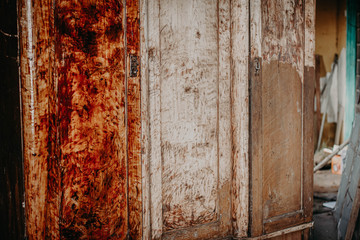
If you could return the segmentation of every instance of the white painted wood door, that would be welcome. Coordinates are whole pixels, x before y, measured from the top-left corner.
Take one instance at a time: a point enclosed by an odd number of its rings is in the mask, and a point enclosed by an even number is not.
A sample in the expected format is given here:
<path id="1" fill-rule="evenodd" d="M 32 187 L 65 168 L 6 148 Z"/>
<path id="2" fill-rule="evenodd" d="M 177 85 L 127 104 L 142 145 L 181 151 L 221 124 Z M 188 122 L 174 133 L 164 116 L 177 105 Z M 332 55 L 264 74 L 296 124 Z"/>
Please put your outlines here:
<path id="1" fill-rule="evenodd" d="M 229 236 L 233 234 L 245 236 L 247 231 L 248 197 L 247 141 L 248 127 L 247 85 L 248 31 L 248 1 L 212 0 L 151 0 L 141 2 L 142 62 L 142 108 L 143 156 L 144 234 L 144 239 L 204 239 Z M 236 87 L 237 99 L 232 102 L 238 111 L 232 122 L 231 107 L 231 87 Z M 234 46 L 238 48 L 235 55 L 243 57 L 235 59 L 231 52 L 231 42 L 235 39 Z M 231 39 L 231 25 L 239 32 Z M 232 23 L 230 9 L 237 20 Z M 239 64 L 242 60 L 242 67 L 233 67 L 235 63 Z M 245 135 L 233 145 L 233 139 L 237 139 Z M 244 84 L 239 88 L 240 78 Z M 244 21 L 240 24 L 242 15 Z M 242 118 L 243 124 L 239 123 Z"/>

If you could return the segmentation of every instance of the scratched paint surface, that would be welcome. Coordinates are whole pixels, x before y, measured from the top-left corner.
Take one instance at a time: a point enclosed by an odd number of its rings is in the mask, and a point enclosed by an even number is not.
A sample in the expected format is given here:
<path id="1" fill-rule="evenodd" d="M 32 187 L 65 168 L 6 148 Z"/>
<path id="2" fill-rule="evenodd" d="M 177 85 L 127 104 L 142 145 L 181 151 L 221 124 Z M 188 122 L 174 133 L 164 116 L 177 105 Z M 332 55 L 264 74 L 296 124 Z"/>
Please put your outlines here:
<path id="1" fill-rule="evenodd" d="M 290 63 L 297 71 L 302 81 L 303 81 L 304 63 L 304 6 L 304 1 L 300 0 L 289 0 L 285 1 L 279 0 L 274 1 L 270 0 L 261 0 L 262 20 L 262 56 L 264 61 L 270 61 L 275 59 L 284 62 Z"/>
<path id="2" fill-rule="evenodd" d="M 130 54 L 139 55 L 139 34 L 138 3 L 134 1 L 127 1 L 127 14 L 121 1 L 50 1 L 20 1 L 21 50 L 22 54 L 21 63 L 24 128 L 24 155 L 26 184 L 27 218 L 27 236 L 32 239 L 125 239 L 128 234 L 131 239 L 140 239 L 142 208 L 141 198 L 140 131 L 140 78 L 127 76 L 126 60 Z"/>
<path id="3" fill-rule="evenodd" d="M 217 27 L 218 22 L 216 1 L 190 1 L 160 1 L 161 7 L 160 11 L 161 47 L 161 124 L 162 166 L 163 220 L 165 230 L 176 229 L 213 221 L 217 216 L 217 185 L 218 177 L 217 134 L 218 110 L 217 106 L 218 96 L 218 61 L 217 40 L 218 36 Z"/>

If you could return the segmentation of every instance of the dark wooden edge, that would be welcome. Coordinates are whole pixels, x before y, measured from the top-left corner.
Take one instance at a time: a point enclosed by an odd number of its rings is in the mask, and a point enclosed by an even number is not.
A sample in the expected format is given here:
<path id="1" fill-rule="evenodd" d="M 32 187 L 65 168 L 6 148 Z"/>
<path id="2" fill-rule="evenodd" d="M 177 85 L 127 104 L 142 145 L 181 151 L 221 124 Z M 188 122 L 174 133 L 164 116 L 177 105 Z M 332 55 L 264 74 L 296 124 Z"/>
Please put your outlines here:
<path id="1" fill-rule="evenodd" d="M 264 233 L 267 234 L 278 231 L 283 230 L 281 229 L 292 227 L 298 225 L 304 221 L 302 221 L 303 217 L 303 212 L 296 212 L 298 213 L 294 213 L 294 215 L 290 215 L 286 217 L 282 217 L 277 220 L 273 221 L 269 221 L 265 223 L 264 224 Z"/>
<path id="2" fill-rule="evenodd" d="M 314 67 L 307 67 L 306 65 L 305 70 L 304 78 L 303 105 L 303 196 L 302 203 L 303 201 L 304 221 L 308 222 L 312 220 L 313 201 L 313 170 L 314 148 L 314 144 L 313 142 L 314 138 L 313 133 L 314 101 L 314 91 L 315 71 Z"/>
<path id="3" fill-rule="evenodd" d="M 250 116 L 250 122 L 249 126 L 250 130 L 249 139 L 249 150 L 250 186 L 250 226 L 249 230 L 251 236 L 260 236 L 263 232 L 263 219 L 262 196 L 262 147 L 263 143 L 262 138 L 262 95 L 261 97 L 262 84 L 261 67 L 258 72 L 254 72 L 254 66 L 256 60 L 260 66 L 261 66 L 262 62 L 261 58 L 255 58 L 251 60 L 250 67 Z"/>

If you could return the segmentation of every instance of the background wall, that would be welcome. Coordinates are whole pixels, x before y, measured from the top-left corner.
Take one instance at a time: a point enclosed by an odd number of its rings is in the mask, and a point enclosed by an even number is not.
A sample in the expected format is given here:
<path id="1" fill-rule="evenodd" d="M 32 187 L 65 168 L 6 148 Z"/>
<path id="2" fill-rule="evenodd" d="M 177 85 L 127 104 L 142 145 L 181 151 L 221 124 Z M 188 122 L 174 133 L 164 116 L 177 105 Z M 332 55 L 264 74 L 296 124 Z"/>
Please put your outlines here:
<path id="1" fill-rule="evenodd" d="M 333 62 L 335 53 L 340 54 L 342 48 L 346 48 L 346 18 L 345 14 L 346 6 L 346 0 L 317 0 L 316 13 L 316 21 L 315 25 L 316 33 L 316 47 L 315 52 L 323 57 L 323 68 L 321 72 L 321 76 L 324 76 L 326 73 L 331 71 L 331 63 Z"/>

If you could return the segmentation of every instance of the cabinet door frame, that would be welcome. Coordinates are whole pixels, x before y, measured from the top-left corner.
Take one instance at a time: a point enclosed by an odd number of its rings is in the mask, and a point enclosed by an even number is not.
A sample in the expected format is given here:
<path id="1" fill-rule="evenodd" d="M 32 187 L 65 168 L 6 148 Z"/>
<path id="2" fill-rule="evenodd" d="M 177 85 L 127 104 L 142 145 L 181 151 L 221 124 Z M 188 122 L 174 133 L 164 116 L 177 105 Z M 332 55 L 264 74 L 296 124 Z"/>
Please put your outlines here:
<path id="1" fill-rule="evenodd" d="M 185 238 L 219 237 L 228 236 L 247 237 L 248 228 L 249 198 L 248 137 L 249 131 L 248 124 L 249 118 L 248 85 L 249 19 L 249 1 L 245 0 L 232 1 L 228 0 L 218 0 L 219 34 L 219 44 L 221 48 L 219 54 L 220 77 L 227 79 L 228 86 L 219 83 L 220 93 L 224 95 L 221 90 L 229 91 L 227 96 L 219 96 L 220 100 L 219 105 L 225 107 L 219 110 L 219 118 L 227 117 L 226 123 L 230 126 L 220 126 L 220 129 L 225 127 L 229 133 L 223 142 L 230 143 L 226 147 L 230 150 L 221 157 L 219 169 L 226 169 L 230 166 L 229 173 L 230 180 L 229 185 L 230 199 L 225 201 L 230 201 L 229 212 L 220 209 L 220 217 L 217 221 L 174 231 L 164 231 L 162 217 L 161 157 L 160 130 L 160 66 L 160 46 L 159 35 L 161 31 L 159 23 L 160 17 L 160 0 L 144 1 L 140 1 L 141 15 L 141 75 L 142 132 L 143 196 L 143 239 L 165 239 L 175 236 Z M 228 111 L 231 113 L 226 116 L 220 111 Z M 225 175 L 221 170 L 219 174 Z"/>
<path id="2" fill-rule="evenodd" d="M 300 63 L 303 67 L 300 71 L 302 90 L 302 117 L 301 121 L 302 129 L 301 156 L 302 156 L 300 168 L 301 168 L 301 206 L 298 210 L 279 215 L 269 219 L 265 219 L 264 213 L 263 190 L 263 166 L 265 159 L 263 159 L 263 139 L 264 135 L 263 130 L 263 106 L 262 97 L 263 81 L 265 76 L 262 75 L 264 56 L 262 50 L 264 51 L 263 41 L 264 39 L 262 17 L 266 12 L 262 7 L 269 1 L 261 0 L 256 0 L 250 2 L 250 92 L 250 179 L 251 183 L 250 212 L 250 235 L 254 237 L 282 230 L 282 229 L 299 225 L 311 222 L 312 218 L 312 214 L 313 152 L 313 114 L 314 76 L 315 72 L 314 65 L 314 52 L 315 48 L 314 35 L 314 30 L 315 4 L 313 0 L 309 0 L 303 1 L 302 11 L 303 21 L 303 39 L 298 39 L 299 42 L 303 41 L 303 55 Z"/>

